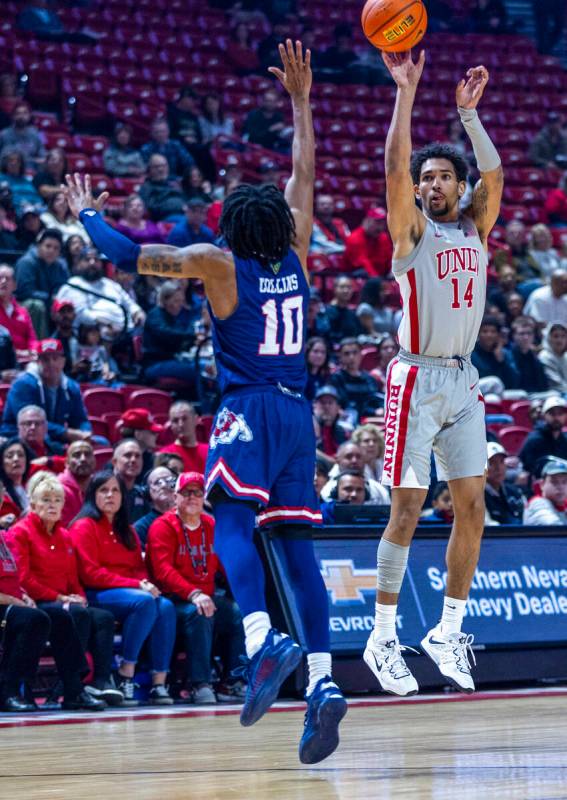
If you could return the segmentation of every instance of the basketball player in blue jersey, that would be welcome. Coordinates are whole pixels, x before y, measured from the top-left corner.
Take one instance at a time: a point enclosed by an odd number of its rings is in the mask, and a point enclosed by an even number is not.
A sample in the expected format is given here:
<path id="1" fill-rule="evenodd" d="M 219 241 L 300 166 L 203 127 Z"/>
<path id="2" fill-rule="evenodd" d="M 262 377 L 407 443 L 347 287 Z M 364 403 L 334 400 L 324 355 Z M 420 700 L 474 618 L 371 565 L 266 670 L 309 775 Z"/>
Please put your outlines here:
<path id="1" fill-rule="evenodd" d="M 303 763 L 318 763 L 338 747 L 338 727 L 347 710 L 346 701 L 332 679 L 327 594 L 309 536 L 309 528 L 322 522 L 314 490 L 315 442 L 311 408 L 303 394 L 306 378 L 304 350 L 309 293 L 307 256 L 312 226 L 314 174 L 314 137 L 309 98 L 312 79 L 309 49 L 304 56 L 300 42 L 279 47 L 284 69 L 270 68 L 291 97 L 294 122 L 292 175 L 283 194 L 274 186 L 240 186 L 225 201 L 219 227 L 231 252 L 204 244 L 180 249 L 161 245 L 137 246 L 108 226 L 99 215 L 107 195 L 93 199 L 89 177 L 67 176 L 67 191 L 71 208 L 98 247 L 120 268 L 152 276 L 202 279 L 212 318 L 214 347 L 222 398 L 211 433 L 206 475 L 207 494 L 216 511 L 215 545 L 243 615 L 248 660 L 246 665 L 247 693 L 240 720 L 246 727 L 258 721 L 276 699 L 282 683 L 302 661 L 302 650 L 292 639 L 272 628 L 265 600 L 265 574 L 252 538 L 257 516 L 259 525 L 288 525 L 290 535 L 282 540 L 296 603 L 300 612 L 308 648 L 307 715 L 298 753 Z"/>
<path id="2" fill-rule="evenodd" d="M 432 144 L 412 154 L 411 114 L 426 55 L 423 51 L 415 64 L 410 53 L 383 54 L 383 59 L 397 86 L 396 103 L 386 143 L 386 169 L 388 225 L 394 246 L 393 273 L 401 292 L 404 312 L 399 331 L 400 351 L 389 367 L 387 381 L 384 470 L 382 482 L 392 487 L 391 515 L 377 552 L 377 594 L 375 625 L 363 657 L 385 691 L 400 695 L 414 694 L 419 688 L 404 660 L 396 631 L 397 603 L 405 572 L 411 542 L 429 486 L 431 451 L 435 456 L 438 478 L 448 482 L 454 510 L 454 522 L 446 553 L 447 571 L 446 589 L 440 622 L 424 635 L 421 646 L 447 680 L 465 693 L 475 690 L 469 662 L 473 637 L 461 631 L 469 591 L 477 564 L 484 527 L 484 481 L 487 451 L 483 399 L 479 391 L 479 374 L 469 358 L 477 339 L 485 305 L 488 258 L 487 238 L 498 217 L 503 187 L 503 172 L 499 156 L 476 112 L 490 76 L 482 65 L 469 70 L 456 89 L 456 109 L 472 144 L 480 176 L 469 207 L 460 210 L 460 201 L 466 189 L 467 162 L 449 145 Z"/>

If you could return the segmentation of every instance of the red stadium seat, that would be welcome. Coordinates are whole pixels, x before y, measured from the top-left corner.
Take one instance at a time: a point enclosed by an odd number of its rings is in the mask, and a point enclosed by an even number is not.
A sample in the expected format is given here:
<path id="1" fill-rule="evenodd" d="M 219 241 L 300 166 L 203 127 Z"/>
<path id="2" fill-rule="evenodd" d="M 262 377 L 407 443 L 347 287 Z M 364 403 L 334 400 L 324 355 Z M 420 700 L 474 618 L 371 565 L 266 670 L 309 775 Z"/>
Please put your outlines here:
<path id="1" fill-rule="evenodd" d="M 105 419 L 108 412 L 114 412 L 121 413 L 124 409 L 124 398 L 120 391 L 108 388 L 94 388 L 86 390 L 83 394 L 83 400 L 88 413 L 91 415 Z"/>
<path id="2" fill-rule="evenodd" d="M 96 471 L 100 470 L 104 468 L 106 464 L 111 461 L 114 453 L 112 448 L 96 448 L 94 451 L 96 466 Z"/>
<path id="3" fill-rule="evenodd" d="M 360 366 L 361 369 L 369 372 L 377 367 L 379 362 L 379 352 L 377 347 L 363 347 L 362 352 L 362 358 Z"/>
<path id="4" fill-rule="evenodd" d="M 533 424 L 529 414 L 531 407 L 531 401 L 527 400 L 513 402 L 509 408 L 509 412 L 513 417 L 515 425 L 522 427 L 531 428 Z"/>
<path id="5" fill-rule="evenodd" d="M 485 401 L 485 414 L 500 414 L 504 413 L 501 401 L 495 402 L 489 402 Z"/>
<path id="6" fill-rule="evenodd" d="M 202 415 L 199 419 L 196 428 L 196 437 L 198 442 L 208 443 L 212 427 L 214 420 L 214 416 L 210 415 Z"/>
<path id="7" fill-rule="evenodd" d="M 89 416 L 89 421 L 92 427 L 92 431 L 94 435 L 102 436 L 110 440 L 109 428 L 106 420 L 100 417 Z"/>
<path id="8" fill-rule="evenodd" d="M 514 455 L 518 454 L 527 436 L 531 432 L 529 428 L 515 426 L 511 426 L 500 430 L 499 436 L 502 446 L 506 449 L 509 454 Z"/>
<path id="9" fill-rule="evenodd" d="M 147 409 L 153 414 L 167 414 L 171 405 L 172 401 L 171 395 L 166 392 L 154 389 L 143 389 L 132 393 L 128 400 L 128 408 L 138 407 Z"/>

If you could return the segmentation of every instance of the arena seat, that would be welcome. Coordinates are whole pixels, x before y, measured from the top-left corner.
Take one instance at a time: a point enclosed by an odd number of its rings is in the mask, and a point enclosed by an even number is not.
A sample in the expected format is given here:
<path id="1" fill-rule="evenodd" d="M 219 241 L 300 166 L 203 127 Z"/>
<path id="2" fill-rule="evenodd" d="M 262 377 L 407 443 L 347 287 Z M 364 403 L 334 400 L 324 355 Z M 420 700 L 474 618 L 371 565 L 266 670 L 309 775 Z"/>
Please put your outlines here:
<path id="1" fill-rule="evenodd" d="M 167 414 L 172 403 L 172 399 L 169 393 L 155 389 L 150 389 L 146 388 L 132 393 L 127 402 L 128 408 L 138 407 L 147 409 L 153 414 Z"/>
<path id="2" fill-rule="evenodd" d="M 96 471 L 103 469 L 108 462 L 111 461 L 114 453 L 112 448 L 95 448 L 94 452 L 96 464 Z"/>
<path id="3" fill-rule="evenodd" d="M 532 428 L 533 423 L 529 413 L 531 408 L 531 401 L 527 400 L 520 400 L 522 401 L 517 401 L 511 404 L 509 408 L 509 412 L 513 418 L 516 426 Z"/>
<path id="4" fill-rule="evenodd" d="M 208 443 L 214 420 L 214 415 L 201 415 L 196 426 L 196 437 L 198 442 L 204 443 Z"/>
<path id="5" fill-rule="evenodd" d="M 509 426 L 511 427 L 502 428 L 499 433 L 500 442 L 507 452 L 512 455 L 517 455 L 519 452 L 526 438 L 531 431 L 529 428 L 516 426 Z"/>
<path id="6" fill-rule="evenodd" d="M 119 390 L 107 388 L 94 388 L 86 390 L 83 394 L 83 400 L 88 413 L 98 417 L 105 419 L 108 412 L 116 412 L 121 413 L 124 409 L 124 398 Z"/>
<path id="7" fill-rule="evenodd" d="M 89 416 L 89 421 L 92 427 L 92 431 L 94 435 L 98 436 L 102 436 L 107 439 L 111 440 L 109 429 L 107 421 L 101 417 Z"/>

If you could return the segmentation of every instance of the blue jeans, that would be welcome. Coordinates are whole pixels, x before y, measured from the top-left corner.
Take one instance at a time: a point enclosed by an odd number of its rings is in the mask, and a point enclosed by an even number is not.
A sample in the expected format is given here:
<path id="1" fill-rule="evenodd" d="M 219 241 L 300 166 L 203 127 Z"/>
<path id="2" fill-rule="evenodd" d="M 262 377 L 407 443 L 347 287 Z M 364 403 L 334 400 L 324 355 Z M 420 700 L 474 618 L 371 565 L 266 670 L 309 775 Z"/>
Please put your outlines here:
<path id="1" fill-rule="evenodd" d="M 125 662 L 136 663 L 145 640 L 149 637 L 151 667 L 153 672 L 163 672 L 169 670 L 172 653 L 175 640 L 176 616 L 173 604 L 164 597 L 155 598 L 147 592 L 137 589 L 120 588 L 105 590 L 91 590 L 87 592 L 89 603 L 112 612 L 116 620 L 122 623 L 122 657 Z"/>
<path id="2" fill-rule="evenodd" d="M 187 678 L 194 685 L 211 682 L 211 661 L 214 638 L 221 644 L 225 678 L 238 666 L 240 656 L 245 654 L 244 633 L 240 610 L 234 601 L 219 593 L 215 593 L 212 598 L 217 609 L 213 616 L 209 617 L 199 614 L 195 604 L 187 601 L 175 600 L 175 605 L 180 635 L 187 657 Z"/>
<path id="3" fill-rule="evenodd" d="M 195 369 L 194 362 L 187 360 L 183 361 L 172 359 L 158 362 L 150 366 L 146 367 L 144 373 L 147 380 L 153 382 L 160 378 L 174 378 L 185 381 L 193 388 L 195 384 Z"/>

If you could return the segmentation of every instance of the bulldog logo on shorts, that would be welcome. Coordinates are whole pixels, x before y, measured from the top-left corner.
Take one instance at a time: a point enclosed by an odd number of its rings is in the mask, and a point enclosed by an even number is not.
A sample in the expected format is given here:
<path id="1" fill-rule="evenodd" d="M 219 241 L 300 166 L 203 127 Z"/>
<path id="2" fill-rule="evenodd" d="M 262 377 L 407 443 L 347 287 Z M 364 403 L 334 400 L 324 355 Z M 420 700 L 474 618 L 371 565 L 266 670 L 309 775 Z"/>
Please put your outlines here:
<path id="1" fill-rule="evenodd" d="M 218 444 L 230 444 L 237 439 L 244 442 L 248 442 L 253 439 L 253 435 L 243 415 L 234 413 L 225 406 L 219 413 L 217 417 L 215 426 L 211 433 L 209 444 L 210 448 L 214 450 Z"/>

